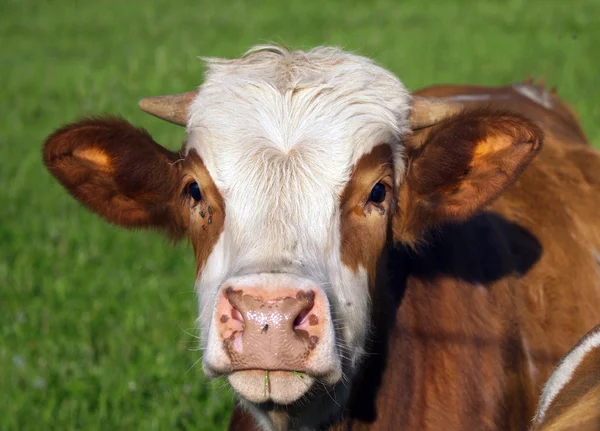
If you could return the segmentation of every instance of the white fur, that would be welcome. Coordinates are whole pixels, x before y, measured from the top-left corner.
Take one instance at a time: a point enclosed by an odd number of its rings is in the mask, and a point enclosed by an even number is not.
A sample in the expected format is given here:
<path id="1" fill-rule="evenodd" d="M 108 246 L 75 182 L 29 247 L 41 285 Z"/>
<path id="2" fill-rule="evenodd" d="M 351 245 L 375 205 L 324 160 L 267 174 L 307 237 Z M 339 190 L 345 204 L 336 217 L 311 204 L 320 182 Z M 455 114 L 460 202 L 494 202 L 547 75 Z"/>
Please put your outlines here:
<path id="1" fill-rule="evenodd" d="M 329 344 L 343 359 L 343 372 L 350 377 L 361 359 L 368 330 L 369 312 L 368 277 L 364 269 L 354 272 L 342 265 L 341 252 L 339 204 L 341 194 L 348 181 L 354 164 L 378 144 L 389 143 L 395 154 L 397 178 L 401 178 L 404 169 L 400 137 L 407 129 L 411 95 L 394 75 L 365 58 L 333 48 L 317 48 L 308 52 L 290 51 L 277 47 L 255 47 L 242 58 L 233 60 L 209 59 L 205 81 L 189 110 L 187 152 L 197 150 L 225 201 L 224 229 L 197 281 L 203 349 L 210 362 L 223 360 L 222 348 L 210 323 L 219 289 L 232 277 L 269 272 L 288 273 L 317 284 L 326 294 L 330 303 L 336 331 Z M 335 392 L 348 393 L 343 380 Z M 328 416 L 327 407 L 324 401 L 318 407 Z"/>
<path id="2" fill-rule="evenodd" d="M 542 89 L 538 89 L 532 85 L 524 84 L 517 84 L 512 87 L 524 96 L 548 109 L 552 108 L 551 96 L 548 92 Z"/>
<path id="3" fill-rule="evenodd" d="M 522 343 L 523 349 L 527 363 L 529 374 L 531 379 L 536 379 L 538 371 L 535 365 L 535 362 L 532 356 L 529 344 L 524 334 L 521 334 Z"/>
<path id="4" fill-rule="evenodd" d="M 473 102 L 486 101 L 494 99 L 502 98 L 509 98 L 509 95 L 501 95 L 479 94 L 468 94 L 466 95 L 455 95 L 447 97 L 439 98 L 439 100 L 444 100 L 458 102 Z"/>
<path id="5" fill-rule="evenodd" d="M 597 327 L 584 336 L 577 346 L 572 349 L 562 360 L 556 368 L 547 382 L 543 390 L 540 400 L 538 411 L 535 418 L 535 422 L 540 423 L 543 421 L 549 407 L 557 396 L 568 384 L 577 368 L 588 354 L 596 349 L 596 355 L 600 346 L 600 326 Z"/>

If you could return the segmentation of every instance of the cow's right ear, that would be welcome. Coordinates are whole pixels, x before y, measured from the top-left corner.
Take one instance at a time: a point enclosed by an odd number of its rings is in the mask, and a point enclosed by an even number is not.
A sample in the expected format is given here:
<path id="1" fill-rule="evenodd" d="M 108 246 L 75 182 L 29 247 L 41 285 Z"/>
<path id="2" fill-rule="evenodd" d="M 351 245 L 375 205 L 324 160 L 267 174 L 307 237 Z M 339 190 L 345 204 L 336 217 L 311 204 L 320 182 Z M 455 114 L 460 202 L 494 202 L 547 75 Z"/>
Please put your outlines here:
<path id="1" fill-rule="evenodd" d="M 180 154 L 168 150 L 156 143 L 148 133 L 121 119 L 111 118 L 85 120 L 62 127 L 48 137 L 43 148 L 43 159 L 47 168 L 68 191 L 85 206 L 111 223 L 128 228 L 145 227 L 163 229 L 174 237 L 180 237 L 187 229 L 186 213 L 180 210 L 180 181 L 181 173 Z"/>

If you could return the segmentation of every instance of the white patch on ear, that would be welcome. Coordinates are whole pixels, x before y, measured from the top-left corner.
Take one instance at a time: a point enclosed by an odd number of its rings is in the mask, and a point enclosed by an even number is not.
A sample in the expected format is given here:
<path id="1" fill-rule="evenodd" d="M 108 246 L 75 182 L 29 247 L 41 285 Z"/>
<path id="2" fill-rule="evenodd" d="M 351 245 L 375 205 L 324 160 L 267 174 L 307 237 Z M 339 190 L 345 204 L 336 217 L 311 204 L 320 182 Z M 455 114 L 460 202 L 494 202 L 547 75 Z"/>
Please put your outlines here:
<path id="1" fill-rule="evenodd" d="M 600 326 L 598 326 L 585 336 L 561 361 L 554 371 L 544 387 L 540 400 L 539 408 L 534 420 L 535 422 L 539 423 L 543 421 L 549 407 L 557 396 L 568 384 L 577 368 L 588 354 L 594 350 L 600 349 Z"/>

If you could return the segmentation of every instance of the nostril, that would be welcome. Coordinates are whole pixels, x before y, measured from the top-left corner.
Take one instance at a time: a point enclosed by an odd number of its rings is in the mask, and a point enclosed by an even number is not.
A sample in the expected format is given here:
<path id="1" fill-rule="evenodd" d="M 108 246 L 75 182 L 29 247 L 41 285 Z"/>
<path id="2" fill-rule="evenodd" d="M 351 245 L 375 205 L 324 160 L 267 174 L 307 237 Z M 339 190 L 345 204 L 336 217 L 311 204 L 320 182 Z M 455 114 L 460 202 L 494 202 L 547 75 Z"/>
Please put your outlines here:
<path id="1" fill-rule="evenodd" d="M 234 307 L 232 307 L 231 311 L 231 315 L 233 319 L 240 322 L 240 323 L 244 323 L 244 320 L 242 314 Z"/>
<path id="2" fill-rule="evenodd" d="M 315 292 L 311 291 L 305 292 L 306 291 L 301 291 L 296 294 L 297 303 L 300 309 L 299 313 L 294 320 L 293 325 L 294 330 L 303 327 L 307 326 L 307 321 L 312 310 L 314 306 L 315 300 Z"/>
<path id="3" fill-rule="evenodd" d="M 312 310 L 312 305 L 308 308 L 306 308 L 300 312 L 296 318 L 294 320 L 293 324 L 293 328 L 296 329 L 301 327 L 306 326 L 307 321 L 309 315 Z"/>
<path id="4" fill-rule="evenodd" d="M 231 318 L 243 324 L 244 320 L 243 314 L 240 312 L 239 308 L 242 304 L 242 298 L 243 294 L 242 291 L 235 291 L 232 287 L 228 287 L 224 293 L 225 298 L 231 308 L 230 311 Z"/>
<path id="5" fill-rule="evenodd" d="M 294 327 L 297 327 L 301 325 L 307 316 L 308 315 L 308 311 L 306 310 L 304 310 L 296 317 L 293 323 Z"/>

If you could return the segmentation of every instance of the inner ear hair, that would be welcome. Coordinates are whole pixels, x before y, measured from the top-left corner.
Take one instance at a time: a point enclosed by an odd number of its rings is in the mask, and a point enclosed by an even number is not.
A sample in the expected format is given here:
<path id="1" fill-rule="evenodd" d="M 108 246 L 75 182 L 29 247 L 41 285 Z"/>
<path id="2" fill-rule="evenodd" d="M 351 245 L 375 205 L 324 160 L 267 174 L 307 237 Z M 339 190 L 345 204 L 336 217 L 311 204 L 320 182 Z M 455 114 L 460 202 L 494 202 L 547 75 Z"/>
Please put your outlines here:
<path id="1" fill-rule="evenodd" d="M 407 159 L 408 168 L 399 195 L 399 222 L 395 223 L 395 232 L 400 239 L 412 242 L 428 228 L 444 222 L 464 221 L 472 217 L 495 199 L 518 179 L 521 173 L 540 151 L 544 134 L 535 124 L 521 116 L 510 112 L 487 109 L 474 109 L 461 112 L 432 127 L 418 131 L 407 139 Z"/>

